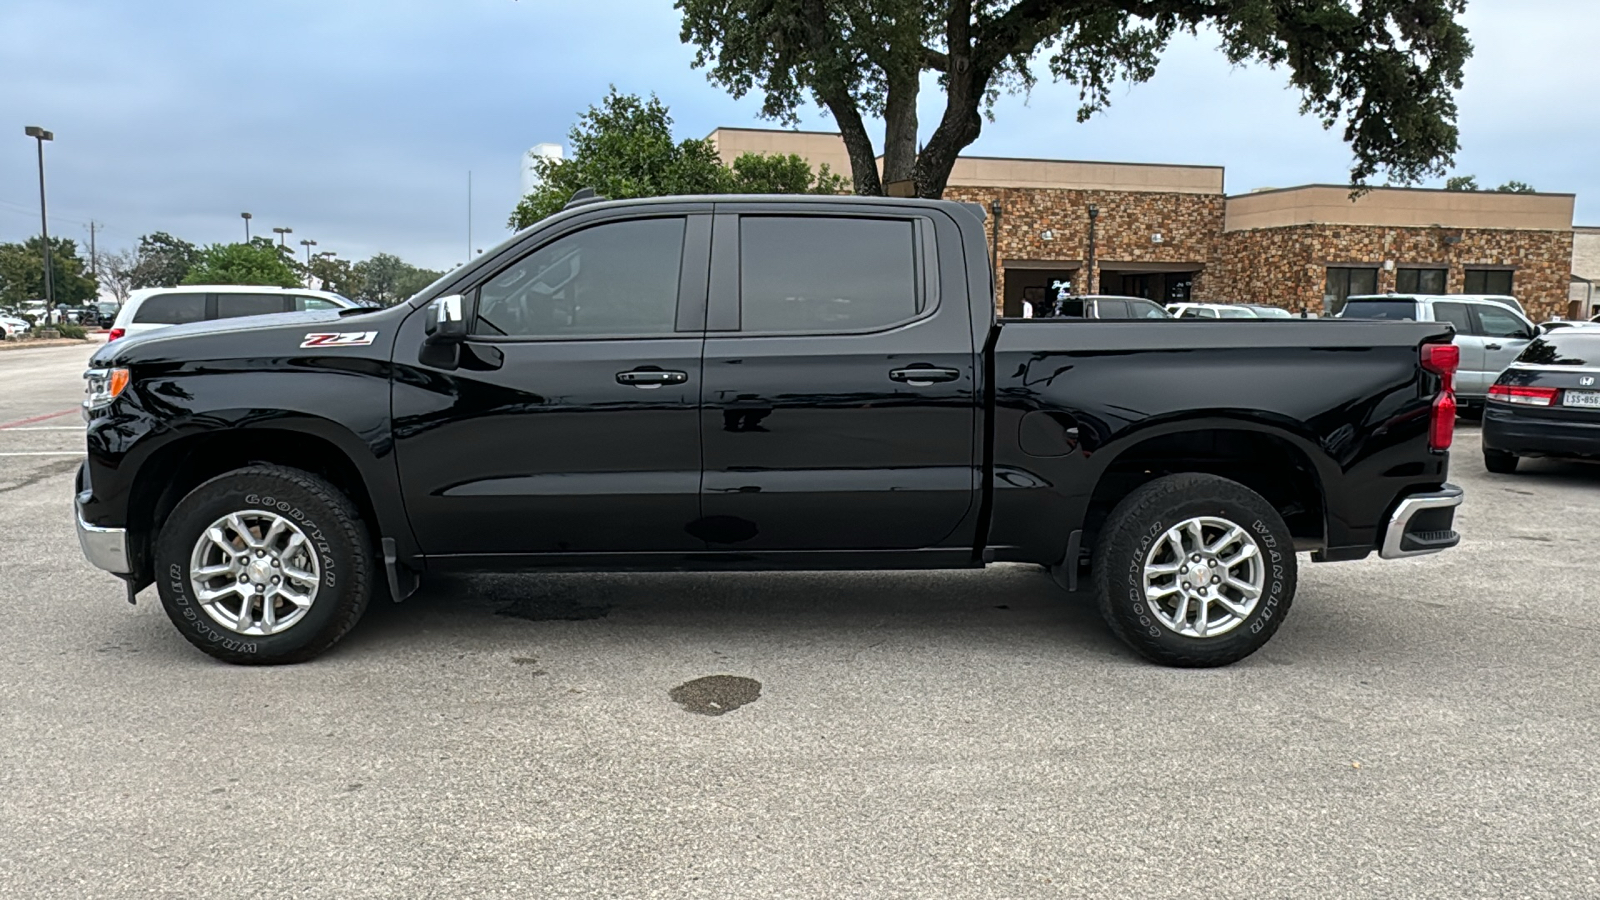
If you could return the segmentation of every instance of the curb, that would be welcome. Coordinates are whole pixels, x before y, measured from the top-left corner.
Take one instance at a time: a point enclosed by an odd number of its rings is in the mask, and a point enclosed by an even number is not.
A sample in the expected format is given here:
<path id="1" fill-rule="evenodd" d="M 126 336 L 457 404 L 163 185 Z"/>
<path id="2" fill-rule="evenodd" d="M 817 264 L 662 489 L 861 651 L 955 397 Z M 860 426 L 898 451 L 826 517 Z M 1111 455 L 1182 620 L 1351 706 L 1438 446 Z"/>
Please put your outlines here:
<path id="1" fill-rule="evenodd" d="M 79 346 L 97 343 L 91 339 L 77 339 L 63 338 L 50 340 L 8 340 L 0 341 L 0 352 L 33 348 L 57 347 L 66 346 Z"/>

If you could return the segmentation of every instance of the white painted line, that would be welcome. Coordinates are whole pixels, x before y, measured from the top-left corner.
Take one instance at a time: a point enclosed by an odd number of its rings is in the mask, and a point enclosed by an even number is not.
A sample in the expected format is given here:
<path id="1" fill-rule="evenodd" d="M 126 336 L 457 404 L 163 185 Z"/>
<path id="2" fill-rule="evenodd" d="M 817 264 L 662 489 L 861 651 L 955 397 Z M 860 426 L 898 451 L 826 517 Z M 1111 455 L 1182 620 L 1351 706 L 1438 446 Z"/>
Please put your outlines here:
<path id="1" fill-rule="evenodd" d="M 18 426 L 3 430 L 7 432 L 57 431 L 77 431 L 82 432 L 86 430 L 84 426 Z"/>
<path id="2" fill-rule="evenodd" d="M 0 452 L 0 457 L 21 457 L 44 456 L 83 457 L 87 454 L 81 451 L 10 451 L 6 452 Z"/>

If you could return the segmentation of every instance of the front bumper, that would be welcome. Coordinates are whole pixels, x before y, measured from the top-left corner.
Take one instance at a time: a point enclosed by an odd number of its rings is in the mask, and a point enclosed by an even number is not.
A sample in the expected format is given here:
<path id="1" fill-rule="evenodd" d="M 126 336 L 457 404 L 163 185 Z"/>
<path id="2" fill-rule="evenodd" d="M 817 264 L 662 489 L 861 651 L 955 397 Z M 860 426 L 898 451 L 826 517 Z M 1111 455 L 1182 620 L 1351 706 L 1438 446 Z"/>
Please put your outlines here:
<path id="1" fill-rule="evenodd" d="M 1386 525 L 1379 555 L 1385 559 L 1407 558 L 1435 553 L 1456 546 L 1460 541 L 1460 535 L 1453 530 L 1454 511 L 1462 502 L 1464 495 L 1460 487 L 1445 483 L 1438 491 L 1408 495 L 1399 502 Z"/>
<path id="2" fill-rule="evenodd" d="M 131 573 L 127 549 L 127 533 L 125 528 L 107 528 L 89 524 L 84 517 L 79 503 L 75 511 L 78 540 L 85 557 L 94 566 L 117 575 L 127 575 Z"/>

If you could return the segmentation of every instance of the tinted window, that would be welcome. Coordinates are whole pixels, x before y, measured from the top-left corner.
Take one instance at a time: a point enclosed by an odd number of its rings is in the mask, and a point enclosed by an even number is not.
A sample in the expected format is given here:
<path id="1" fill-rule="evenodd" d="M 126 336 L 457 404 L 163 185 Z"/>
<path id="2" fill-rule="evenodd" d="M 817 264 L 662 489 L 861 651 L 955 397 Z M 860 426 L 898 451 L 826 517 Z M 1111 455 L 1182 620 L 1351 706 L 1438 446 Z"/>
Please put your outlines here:
<path id="1" fill-rule="evenodd" d="M 1465 272 L 1464 292 L 1470 294 L 1511 294 L 1513 270 L 1505 269 L 1503 270 L 1469 270 Z"/>
<path id="2" fill-rule="evenodd" d="M 1128 303 L 1122 300 L 1110 299 L 1096 300 L 1096 317 L 1102 319 L 1124 319 L 1129 318 Z"/>
<path id="3" fill-rule="evenodd" d="M 206 294 L 201 293 L 158 294 L 149 298 L 142 303 L 135 312 L 132 321 L 139 324 L 181 324 L 205 320 Z"/>
<path id="4" fill-rule="evenodd" d="M 217 295 L 217 318 L 228 318 L 280 313 L 286 310 L 288 297 L 277 294 L 235 294 L 223 293 Z"/>
<path id="5" fill-rule="evenodd" d="M 476 332 L 481 334 L 541 337 L 623 334 L 646 335 L 669 334 L 674 331 L 685 221 L 679 217 L 605 223 L 563 236 L 524 257 L 481 287 Z"/>
<path id="6" fill-rule="evenodd" d="M 1217 318 L 1217 314 L 1214 310 L 1206 308 L 1189 307 L 1183 311 L 1179 318 Z"/>
<path id="7" fill-rule="evenodd" d="M 1461 303 L 1449 302 L 1434 302 L 1433 311 L 1435 321 L 1451 323 L 1459 334 L 1474 334 L 1474 329 L 1466 305 Z"/>
<path id="8" fill-rule="evenodd" d="M 1546 365 L 1561 365 L 1587 367 L 1600 367 L 1600 334 L 1584 333 L 1563 330 L 1555 334 L 1547 335 L 1532 342 L 1519 357 L 1519 362 Z"/>
<path id="9" fill-rule="evenodd" d="M 1152 302 L 1143 300 L 1128 300 L 1127 303 L 1130 308 L 1130 317 L 1145 319 L 1166 319 L 1171 317 L 1164 308 Z"/>
<path id="10" fill-rule="evenodd" d="M 1340 317 L 1351 318 L 1397 320 L 1415 321 L 1418 317 L 1417 302 L 1407 300 L 1357 300 L 1347 302 L 1340 313 Z"/>
<path id="11" fill-rule="evenodd" d="M 295 311 L 304 311 L 327 310 L 340 308 L 337 304 L 327 299 L 312 297 L 297 296 L 293 298 Z"/>
<path id="12" fill-rule="evenodd" d="M 1513 313 L 1508 310 L 1490 305 L 1478 305 L 1476 309 L 1480 329 L 1479 333 L 1485 336 L 1514 338 L 1531 336 L 1531 332 L 1528 326 Z"/>
<path id="13" fill-rule="evenodd" d="M 1251 310 L 1240 307 L 1224 307 L 1218 310 L 1218 313 L 1221 318 L 1256 318 L 1255 313 Z"/>
<path id="14" fill-rule="evenodd" d="M 1086 317 L 1085 306 L 1085 301 L 1080 298 L 1066 298 L 1054 301 L 1052 306 L 1053 314 L 1060 317 L 1081 318 Z"/>
<path id="15" fill-rule="evenodd" d="M 1447 270 L 1436 268 L 1402 268 L 1396 272 L 1396 293 L 1407 293 L 1440 294 L 1446 291 Z"/>
<path id="16" fill-rule="evenodd" d="M 914 224 L 908 220 L 808 217 L 772 217 L 744 216 L 740 224 L 742 328 L 747 331 L 850 331 L 882 327 L 914 317 L 919 311 Z"/>
<path id="17" fill-rule="evenodd" d="M 1378 269 L 1374 267 L 1330 267 L 1326 269 L 1325 303 L 1328 310 L 1335 312 L 1341 308 L 1346 298 L 1353 295 L 1369 294 L 1377 292 L 1377 281 Z"/>

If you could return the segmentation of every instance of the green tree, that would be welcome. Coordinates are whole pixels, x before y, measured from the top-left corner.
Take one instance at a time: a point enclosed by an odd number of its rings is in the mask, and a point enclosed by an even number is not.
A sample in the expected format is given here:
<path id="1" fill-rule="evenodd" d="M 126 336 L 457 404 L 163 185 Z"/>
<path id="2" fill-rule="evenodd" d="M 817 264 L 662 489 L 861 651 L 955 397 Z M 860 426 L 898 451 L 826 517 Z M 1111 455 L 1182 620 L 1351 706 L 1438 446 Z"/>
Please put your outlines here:
<path id="1" fill-rule="evenodd" d="M 1459 145 L 1454 94 L 1472 46 L 1458 21 L 1466 0 L 1190 0 L 675 0 L 682 15 L 681 38 L 696 47 L 695 63 L 736 97 L 760 91 L 765 116 L 793 124 L 799 104 L 810 98 L 833 115 L 850 155 L 855 191 L 868 195 L 884 194 L 884 183 L 913 182 L 916 196 L 939 197 L 960 152 L 979 137 L 985 117 L 1001 93 L 1029 89 L 1035 82 L 1033 62 L 1043 52 L 1051 77 L 1078 87 L 1080 122 L 1106 107 L 1117 82 L 1141 83 L 1153 77 L 1160 54 L 1177 32 L 1215 31 L 1231 64 L 1254 62 L 1288 69 L 1288 80 L 1301 94 L 1302 110 L 1330 128 L 1341 120 L 1353 154 L 1352 183 L 1361 185 L 1381 169 L 1404 184 L 1444 170 Z M 919 150 L 918 101 L 924 71 L 935 74 L 946 99 L 941 118 Z M 885 120 L 882 178 L 864 119 L 870 115 Z"/>
<path id="2" fill-rule="evenodd" d="M 21 243 L 0 244 L 0 303 L 16 305 L 26 301 L 45 298 L 43 244 L 40 237 L 34 236 Z M 98 285 L 88 270 L 87 262 L 78 256 L 77 243 L 70 239 L 51 238 L 53 295 L 56 305 L 77 305 L 97 297 Z"/>
<path id="3" fill-rule="evenodd" d="M 704 139 L 673 140 L 669 110 L 653 94 L 649 99 L 618 93 L 614 86 L 597 106 L 589 107 L 569 133 L 572 156 L 565 159 L 537 159 L 533 162 L 542 184 L 519 203 L 508 220 L 511 228 L 521 229 L 561 209 L 578 189 L 589 187 L 608 199 L 708 193 L 795 192 L 839 193 L 845 182 L 824 167 L 814 175 L 803 159 L 795 155 L 770 157 L 744 153 L 731 168 L 723 165 L 712 142 Z"/>
<path id="4" fill-rule="evenodd" d="M 315 255 L 309 265 L 303 267 L 308 277 L 308 283 L 315 283 L 322 290 L 330 291 L 352 299 L 359 297 L 364 289 L 363 279 L 357 270 L 358 264 L 329 255 Z"/>
<path id="5" fill-rule="evenodd" d="M 384 306 L 391 306 L 410 297 L 440 277 L 444 273 L 414 266 L 391 254 L 379 253 L 369 259 L 355 264 L 354 273 L 361 281 L 359 293 L 345 295 Z"/>
<path id="6" fill-rule="evenodd" d="M 1464 175 L 1462 176 L 1454 176 L 1447 179 L 1445 189 L 1450 191 L 1473 192 L 1480 190 L 1475 177 L 1471 175 Z"/>
<path id="7" fill-rule="evenodd" d="M 301 285 L 300 275 L 275 245 L 263 240 L 254 240 L 250 243 L 214 244 L 200 251 L 199 258 L 183 279 L 183 284 L 218 284 L 296 287 Z"/>
<path id="8" fill-rule="evenodd" d="M 1535 193 L 1536 189 L 1532 186 L 1524 182 L 1516 180 L 1511 180 L 1494 189 L 1498 192 L 1517 193 Z"/>
<path id="9" fill-rule="evenodd" d="M 191 268 L 198 262 L 201 252 L 197 246 L 164 232 L 156 232 L 140 237 L 134 266 L 128 271 L 127 281 L 130 290 L 154 287 L 169 287 L 184 283 Z"/>

